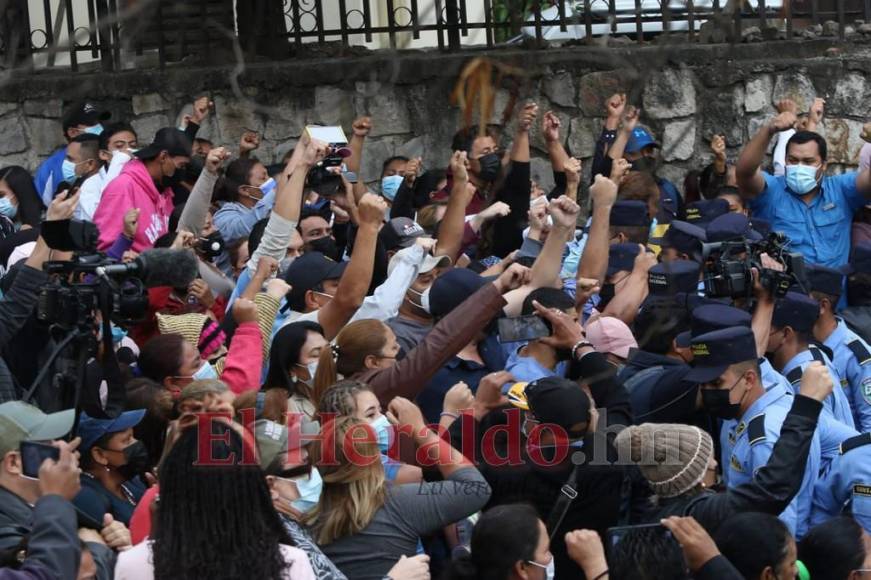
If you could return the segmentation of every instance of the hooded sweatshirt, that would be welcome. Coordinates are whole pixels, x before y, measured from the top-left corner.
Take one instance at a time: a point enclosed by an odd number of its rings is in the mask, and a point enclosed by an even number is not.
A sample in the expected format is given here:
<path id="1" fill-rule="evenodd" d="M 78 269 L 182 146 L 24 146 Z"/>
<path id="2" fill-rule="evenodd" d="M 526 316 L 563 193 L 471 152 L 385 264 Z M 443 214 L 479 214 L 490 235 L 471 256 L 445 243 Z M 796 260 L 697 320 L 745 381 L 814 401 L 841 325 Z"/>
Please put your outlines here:
<path id="1" fill-rule="evenodd" d="M 139 208 L 138 226 L 131 249 L 138 252 L 151 248 L 159 237 L 167 233 L 170 214 L 173 210 L 173 193 L 170 186 L 159 192 L 144 163 L 138 159 L 133 159 L 126 164 L 118 177 L 107 184 L 92 221 L 100 230 L 98 249 L 105 252 L 123 232 L 123 218 L 127 211 L 133 208 Z"/>

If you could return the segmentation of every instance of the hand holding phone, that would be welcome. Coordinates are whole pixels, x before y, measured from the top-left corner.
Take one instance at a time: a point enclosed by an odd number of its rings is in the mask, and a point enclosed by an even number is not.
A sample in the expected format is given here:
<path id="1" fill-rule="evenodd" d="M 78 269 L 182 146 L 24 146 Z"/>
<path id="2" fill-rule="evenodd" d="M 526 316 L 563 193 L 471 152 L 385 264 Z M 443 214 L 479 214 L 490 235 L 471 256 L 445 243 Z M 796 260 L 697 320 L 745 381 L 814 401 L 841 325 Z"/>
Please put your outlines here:
<path id="1" fill-rule="evenodd" d="M 534 340 L 551 335 L 551 330 L 547 322 L 541 317 L 534 315 L 498 319 L 499 343 L 524 342 Z"/>

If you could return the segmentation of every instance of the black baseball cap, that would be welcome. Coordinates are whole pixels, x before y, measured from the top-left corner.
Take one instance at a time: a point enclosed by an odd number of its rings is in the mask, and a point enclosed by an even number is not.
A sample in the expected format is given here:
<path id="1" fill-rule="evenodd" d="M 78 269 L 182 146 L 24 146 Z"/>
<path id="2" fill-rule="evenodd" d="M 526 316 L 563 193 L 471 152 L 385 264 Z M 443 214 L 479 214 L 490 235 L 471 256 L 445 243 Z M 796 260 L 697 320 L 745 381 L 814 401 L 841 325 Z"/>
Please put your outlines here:
<path id="1" fill-rule="evenodd" d="M 691 260 L 674 260 L 660 263 L 651 268 L 648 273 L 648 284 L 650 293 L 654 295 L 674 295 L 678 293 L 689 294 L 698 291 L 699 276 L 701 267 L 699 263 Z"/>
<path id="2" fill-rule="evenodd" d="M 610 226 L 635 227 L 646 227 L 650 225 L 650 218 L 648 214 L 648 207 L 645 202 L 634 200 L 621 200 L 614 203 L 610 215 Z"/>
<path id="3" fill-rule="evenodd" d="M 69 128 L 81 125 L 88 126 L 92 126 L 111 118 L 111 112 L 102 110 L 95 105 L 89 102 L 79 102 L 70 107 L 67 111 L 62 121 L 62 127 L 65 132 Z"/>
<path id="4" fill-rule="evenodd" d="M 732 327 L 739 326 L 750 328 L 752 317 L 748 312 L 725 304 L 704 304 L 692 310 L 691 330 L 678 334 L 675 340 L 677 346 L 684 348 L 690 347 L 692 337 L 702 335 Z"/>
<path id="5" fill-rule="evenodd" d="M 610 276 L 621 271 L 632 271 L 634 266 L 634 261 L 640 251 L 640 245 L 636 243 L 621 243 L 619 244 L 612 244 L 609 248 L 609 253 L 607 275 Z"/>
<path id="6" fill-rule="evenodd" d="M 568 431 L 580 423 L 588 423 L 590 419 L 590 400 L 588 396 L 576 382 L 560 377 L 546 377 L 541 379 L 528 383 L 524 391 L 530 411 L 541 424 L 547 424 L 556 425 Z"/>
<path id="7" fill-rule="evenodd" d="M 406 217 L 398 217 L 390 220 L 382 227 L 379 233 L 379 237 L 387 251 L 407 248 L 415 244 L 416 239 L 426 235 L 425 230 L 417 223 L 411 219 Z"/>
<path id="8" fill-rule="evenodd" d="M 772 326 L 779 328 L 790 327 L 799 332 L 811 332 L 819 316 L 819 305 L 817 301 L 804 294 L 790 291 L 783 297 L 777 300 L 772 319 Z"/>
<path id="9" fill-rule="evenodd" d="M 757 360 L 756 343 L 752 329 L 742 326 L 738 326 L 715 331 L 695 337 L 691 340 L 691 347 L 693 355 L 693 367 L 686 377 L 686 381 L 702 384 L 710 382 L 720 376 L 730 365 L 753 360 Z"/>
<path id="10" fill-rule="evenodd" d="M 185 133 L 173 127 L 166 127 L 158 130 L 151 144 L 137 151 L 135 155 L 138 159 L 146 160 L 156 158 L 163 150 L 167 151 L 170 156 L 179 156 L 190 157 L 192 145 L 190 140 Z"/>
<path id="11" fill-rule="evenodd" d="M 291 305 L 302 299 L 307 291 L 311 290 L 326 280 L 340 279 L 347 266 L 347 262 L 337 262 L 326 256 L 322 252 L 309 251 L 294 260 L 285 272 L 284 279 L 292 288 L 288 295 L 288 300 Z"/>
<path id="12" fill-rule="evenodd" d="M 452 268 L 436 278 L 429 291 L 429 297 L 430 313 L 437 318 L 447 315 L 468 298 L 486 284 L 488 280 L 476 273 L 466 268 Z"/>

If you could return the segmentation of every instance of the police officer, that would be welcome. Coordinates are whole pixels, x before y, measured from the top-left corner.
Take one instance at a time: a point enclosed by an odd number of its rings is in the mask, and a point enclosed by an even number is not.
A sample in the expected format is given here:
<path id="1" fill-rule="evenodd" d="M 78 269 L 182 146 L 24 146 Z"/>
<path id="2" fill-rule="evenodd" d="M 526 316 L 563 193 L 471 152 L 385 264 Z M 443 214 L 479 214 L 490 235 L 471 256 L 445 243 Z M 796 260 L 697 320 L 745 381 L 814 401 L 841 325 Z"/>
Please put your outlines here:
<path id="1" fill-rule="evenodd" d="M 814 327 L 819 317 L 819 304 L 808 296 L 795 292 L 788 292 L 785 296 L 777 301 L 773 314 L 766 355 L 776 369 L 785 376 L 795 390 L 800 382 L 802 374 L 808 363 L 815 360 L 824 364 L 828 367 L 836 387 L 840 384 L 840 375 L 832 365 L 829 356 L 820 348 L 816 344 L 812 344 Z M 826 402 L 826 407 L 831 411 L 835 418 L 850 427 L 856 428 L 844 388 L 836 388 Z"/>
<path id="2" fill-rule="evenodd" d="M 681 259 L 686 260 L 693 260 L 701 264 L 703 260 L 702 253 L 702 245 L 706 240 L 705 230 L 697 226 L 684 221 L 674 220 L 662 239 L 662 251 L 660 255 L 662 261 L 669 261 Z"/>
<path id="3" fill-rule="evenodd" d="M 694 294 L 698 293 L 701 264 L 692 260 L 672 260 L 662 262 L 652 267 L 648 272 L 648 287 L 650 296 L 669 296 Z"/>
<path id="4" fill-rule="evenodd" d="M 852 270 L 847 278 L 847 307 L 840 311 L 841 316 L 854 331 L 860 333 L 866 341 L 871 341 L 871 244 L 867 243 L 856 244 L 853 249 L 851 261 Z"/>
<path id="5" fill-rule="evenodd" d="M 841 375 L 841 385 L 846 391 L 856 427 L 863 432 L 871 432 L 871 347 L 858 335 L 848 328 L 845 322 L 835 315 L 835 308 L 839 301 L 844 280 L 843 274 L 837 270 L 821 266 L 812 266 L 807 269 L 808 278 L 811 288 L 811 296 L 818 301 L 820 315 L 814 327 L 814 335 L 816 339 L 832 350 L 834 366 Z"/>
<path id="6" fill-rule="evenodd" d="M 650 234 L 651 219 L 648 214 L 648 207 L 645 202 L 634 200 L 619 200 L 612 206 L 609 225 L 609 234 L 611 243 L 626 243 L 647 244 Z"/>
<path id="7" fill-rule="evenodd" d="M 757 470 L 767 463 L 784 420 L 792 405 L 793 394 L 779 384 L 772 385 L 766 390 L 761 378 L 754 335 L 751 329 L 744 327 L 731 327 L 692 338 L 693 368 L 685 379 L 701 384 L 702 403 L 709 413 L 724 420 L 720 434 L 722 450 L 723 477 L 728 487 L 732 488 L 751 481 Z M 809 527 L 813 489 L 819 470 L 820 456 L 819 443 L 815 439 L 811 449 L 800 491 L 780 517 L 798 539 L 802 537 Z"/>
<path id="8" fill-rule="evenodd" d="M 811 525 L 821 523 L 846 511 L 851 512 L 853 517 L 867 532 L 871 534 L 871 433 L 863 433 L 843 442 L 838 456 L 832 463 L 827 473 L 819 478 L 814 490 L 814 498 Z"/>

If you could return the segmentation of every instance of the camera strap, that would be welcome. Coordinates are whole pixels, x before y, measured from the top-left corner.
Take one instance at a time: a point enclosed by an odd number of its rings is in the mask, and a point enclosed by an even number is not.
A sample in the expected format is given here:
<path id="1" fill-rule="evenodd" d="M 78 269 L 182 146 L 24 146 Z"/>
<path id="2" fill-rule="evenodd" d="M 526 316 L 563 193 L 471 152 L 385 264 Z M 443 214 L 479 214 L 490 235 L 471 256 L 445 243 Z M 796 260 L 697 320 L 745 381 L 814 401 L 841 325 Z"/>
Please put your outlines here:
<path id="1" fill-rule="evenodd" d="M 548 516 L 547 523 L 547 529 L 552 542 L 569 509 L 573 501 L 578 497 L 577 484 L 577 480 L 581 464 L 576 464 L 572 469 L 568 478 L 560 489 L 560 492 Z"/>
<path id="2" fill-rule="evenodd" d="M 124 410 L 126 399 L 126 393 L 113 343 L 111 328 L 112 294 L 108 283 L 104 280 L 100 283 L 99 296 L 99 305 L 102 316 L 102 334 L 103 354 L 101 364 L 104 379 L 107 385 L 107 396 L 105 405 L 102 409 L 106 418 L 114 418 L 120 415 Z M 96 398 L 99 402 L 99 384 L 98 382 Z M 88 389 L 94 386 L 88 384 Z"/>

